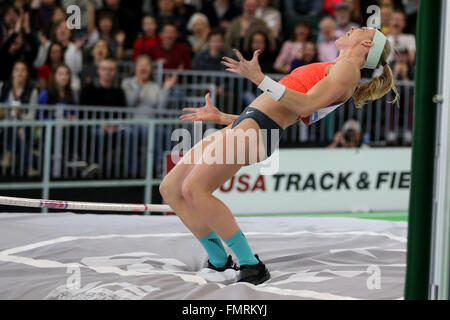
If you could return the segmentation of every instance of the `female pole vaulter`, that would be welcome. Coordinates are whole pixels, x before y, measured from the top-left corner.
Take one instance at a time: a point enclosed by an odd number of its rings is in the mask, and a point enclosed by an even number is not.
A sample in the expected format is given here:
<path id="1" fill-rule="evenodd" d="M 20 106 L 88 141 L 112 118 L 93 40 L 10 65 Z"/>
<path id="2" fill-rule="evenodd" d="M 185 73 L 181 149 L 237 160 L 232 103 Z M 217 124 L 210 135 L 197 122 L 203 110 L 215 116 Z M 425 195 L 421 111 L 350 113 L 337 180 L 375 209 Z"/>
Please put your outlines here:
<path id="1" fill-rule="evenodd" d="M 207 93 L 205 106 L 200 108 L 188 108 L 182 109 L 191 113 L 180 116 L 183 121 L 212 121 L 227 126 L 206 137 L 191 148 L 164 179 L 160 186 L 161 195 L 187 227 L 200 242 L 208 254 L 208 267 L 211 272 L 221 272 L 230 269 L 237 269 L 231 256 L 227 256 L 221 240 L 229 247 L 237 258 L 239 263 L 239 274 L 237 280 L 257 285 L 269 279 L 270 273 L 258 256 L 253 254 L 231 211 L 223 202 L 213 195 L 214 191 L 234 175 L 242 166 L 261 161 L 270 156 L 278 141 L 270 141 L 273 136 L 281 137 L 282 132 L 297 121 L 301 120 L 308 124 L 315 122 L 334 110 L 352 97 L 356 106 L 360 107 L 368 101 L 375 100 L 394 90 L 397 101 L 398 93 L 395 87 L 391 69 L 386 61 L 391 51 L 391 46 L 384 34 L 373 28 L 354 28 L 335 42 L 340 52 L 338 58 L 331 62 L 315 63 L 297 68 L 278 82 L 271 79 L 263 74 L 258 63 L 259 51 L 255 51 L 252 60 L 246 61 L 238 50 L 234 50 L 239 61 L 224 56 L 222 63 L 227 67 L 227 71 L 239 74 L 255 83 L 263 92 L 239 115 L 231 115 L 220 112 L 211 102 Z M 231 152 L 235 161 L 220 163 L 194 160 L 195 153 L 200 153 L 202 160 L 212 156 L 211 149 L 217 154 Z M 360 69 L 365 68 L 374 69 L 380 66 L 384 69 L 382 75 L 360 85 Z M 257 132 L 257 139 L 246 141 L 245 136 L 252 132 Z M 235 160 L 240 156 L 246 156 L 243 164 Z M 243 146 L 236 146 L 235 141 L 245 141 Z M 263 131 L 267 132 L 266 139 L 263 139 Z M 255 160 L 252 154 L 258 155 Z"/>

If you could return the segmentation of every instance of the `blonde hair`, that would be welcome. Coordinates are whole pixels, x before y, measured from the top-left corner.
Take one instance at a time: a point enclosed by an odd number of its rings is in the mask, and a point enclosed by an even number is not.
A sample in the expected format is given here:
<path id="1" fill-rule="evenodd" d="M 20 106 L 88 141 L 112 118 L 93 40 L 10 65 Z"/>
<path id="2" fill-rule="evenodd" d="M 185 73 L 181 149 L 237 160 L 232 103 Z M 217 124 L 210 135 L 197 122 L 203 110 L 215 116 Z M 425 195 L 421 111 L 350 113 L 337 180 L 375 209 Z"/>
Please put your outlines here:
<path id="1" fill-rule="evenodd" d="M 383 70 L 381 75 L 372 79 L 371 81 L 360 84 L 357 89 L 353 95 L 354 103 L 357 108 L 361 108 L 366 102 L 378 99 L 382 97 L 392 90 L 393 90 L 395 94 L 395 98 L 389 103 L 394 103 L 398 101 L 399 95 L 396 86 L 395 88 L 394 78 L 390 67 L 386 61 L 390 54 L 392 49 L 390 42 L 387 40 L 377 67 L 383 66 Z"/>

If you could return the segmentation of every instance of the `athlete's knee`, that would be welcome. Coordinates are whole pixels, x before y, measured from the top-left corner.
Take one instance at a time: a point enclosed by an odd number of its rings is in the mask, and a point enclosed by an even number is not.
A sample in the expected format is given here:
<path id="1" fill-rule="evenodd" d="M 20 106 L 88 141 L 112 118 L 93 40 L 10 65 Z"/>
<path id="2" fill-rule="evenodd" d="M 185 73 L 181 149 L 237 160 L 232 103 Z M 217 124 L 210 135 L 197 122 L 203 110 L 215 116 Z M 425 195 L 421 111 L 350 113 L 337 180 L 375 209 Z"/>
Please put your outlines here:
<path id="1" fill-rule="evenodd" d="M 165 178 L 161 183 L 159 187 L 159 190 L 162 197 L 166 203 L 170 204 L 175 202 L 176 201 L 182 200 L 182 198 L 179 185 L 174 181 Z"/>
<path id="2" fill-rule="evenodd" d="M 199 182 L 198 182 L 193 179 L 186 179 L 182 184 L 181 191 L 182 197 L 192 206 L 197 206 L 201 205 L 201 199 L 205 192 L 201 186 Z"/>

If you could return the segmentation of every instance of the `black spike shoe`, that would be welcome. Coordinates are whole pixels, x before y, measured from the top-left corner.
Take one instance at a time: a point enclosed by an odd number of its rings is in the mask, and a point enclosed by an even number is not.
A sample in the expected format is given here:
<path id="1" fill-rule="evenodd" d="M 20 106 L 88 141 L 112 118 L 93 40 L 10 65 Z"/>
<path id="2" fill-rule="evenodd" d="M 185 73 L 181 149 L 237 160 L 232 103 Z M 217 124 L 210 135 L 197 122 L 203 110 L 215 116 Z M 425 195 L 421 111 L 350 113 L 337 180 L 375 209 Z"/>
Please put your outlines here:
<path id="1" fill-rule="evenodd" d="M 231 269 L 238 270 L 233 260 L 231 255 L 229 255 L 227 261 L 226 265 L 224 267 L 220 268 L 215 267 L 208 259 L 207 266 L 207 268 L 209 268 L 219 272 L 222 272 L 228 269 Z"/>
<path id="2" fill-rule="evenodd" d="M 266 266 L 261 261 L 257 254 L 255 256 L 259 263 L 255 265 L 244 265 L 240 266 L 239 270 L 240 270 L 238 277 L 237 282 L 247 282 L 256 285 L 260 284 L 270 279 L 270 274 Z"/>

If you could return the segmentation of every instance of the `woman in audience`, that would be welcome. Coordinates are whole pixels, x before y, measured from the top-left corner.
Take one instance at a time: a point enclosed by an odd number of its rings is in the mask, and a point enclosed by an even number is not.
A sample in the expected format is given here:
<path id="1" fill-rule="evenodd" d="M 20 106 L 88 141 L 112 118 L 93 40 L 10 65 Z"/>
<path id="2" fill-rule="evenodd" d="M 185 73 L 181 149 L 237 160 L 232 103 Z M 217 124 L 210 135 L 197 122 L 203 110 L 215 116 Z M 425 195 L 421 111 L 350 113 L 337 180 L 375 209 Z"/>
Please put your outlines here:
<path id="1" fill-rule="evenodd" d="M 105 59 L 110 57 L 108 46 L 106 40 L 99 39 L 92 48 L 90 53 L 91 55 L 91 59 L 90 63 L 84 66 L 81 72 L 81 79 L 82 87 L 86 86 L 97 81 L 98 77 L 97 69 L 101 61 Z"/>
<path id="2" fill-rule="evenodd" d="M 149 57 L 145 55 L 141 55 L 136 59 L 135 66 L 135 73 L 133 77 L 123 79 L 121 86 L 126 96 L 128 106 L 137 108 L 137 114 L 140 116 L 149 116 L 154 109 L 161 110 L 164 108 L 169 89 L 175 84 L 176 79 L 176 75 L 174 75 L 167 77 L 162 87 L 151 79 L 152 71 L 151 61 Z"/>
<path id="3" fill-rule="evenodd" d="M 114 22 L 113 17 L 109 12 L 105 11 L 100 13 L 98 17 L 98 22 L 97 27 L 91 25 L 88 29 L 88 35 L 86 47 L 88 50 L 100 39 L 106 40 L 110 52 L 112 57 L 116 60 L 122 60 L 124 56 L 124 45 L 126 36 L 125 32 L 121 30 L 117 31 L 116 26 Z"/>
<path id="4" fill-rule="evenodd" d="M 135 41 L 133 47 L 133 51 L 132 60 L 134 61 L 139 56 L 146 53 L 151 45 L 155 44 L 159 41 L 159 37 L 156 32 L 157 28 L 156 20 L 152 15 L 147 15 L 142 18 L 141 29 L 142 27 L 142 33 Z"/>
<path id="5" fill-rule="evenodd" d="M 30 74 L 28 66 L 25 62 L 20 60 L 15 62 L 13 66 L 10 80 L 0 84 L 0 103 L 7 103 L 12 106 L 18 106 L 25 104 L 35 105 L 37 101 L 38 97 L 38 91 L 30 80 Z M 17 109 L 17 113 L 15 114 L 18 118 L 22 118 L 24 116 L 19 108 Z"/>
<path id="6" fill-rule="evenodd" d="M 188 23 L 187 28 L 192 34 L 188 36 L 188 41 L 191 47 L 191 49 L 194 54 L 198 52 L 207 48 L 207 40 L 210 29 L 208 18 L 204 14 L 200 13 L 194 13 L 191 17 Z"/>
<path id="7" fill-rule="evenodd" d="M 318 62 L 318 55 L 317 48 L 315 43 L 311 41 L 307 41 L 304 46 L 298 50 L 296 58 L 292 61 L 291 67 L 291 71 L 301 66 L 313 63 Z"/>
<path id="8" fill-rule="evenodd" d="M 261 67 L 264 73 L 274 73 L 273 62 L 276 56 L 275 45 L 275 40 L 273 36 L 264 32 L 256 31 L 249 35 L 246 39 L 244 45 L 244 57 L 252 59 L 253 53 L 257 50 L 261 50 L 258 60 Z"/>
<path id="9" fill-rule="evenodd" d="M 73 90 L 78 91 L 80 88 L 80 84 L 78 76 L 82 69 L 83 63 L 82 53 L 81 49 L 85 41 L 81 39 L 74 41 L 72 31 L 67 26 L 66 21 L 61 21 L 56 24 L 54 30 L 52 31 L 51 42 L 44 37 L 41 37 L 41 43 L 37 57 L 34 63 L 34 67 L 39 67 L 45 63 L 51 43 L 57 42 L 62 46 L 64 53 L 64 63 L 70 68 L 72 76 L 72 86 Z"/>
<path id="10" fill-rule="evenodd" d="M 39 93 L 38 104 L 53 105 L 58 104 L 67 105 L 71 105 L 76 104 L 75 94 L 71 87 L 71 74 L 70 69 L 66 64 L 61 63 L 61 64 L 54 66 L 49 82 L 48 87 L 44 89 Z"/>
<path id="11" fill-rule="evenodd" d="M 302 48 L 306 41 L 310 40 L 312 32 L 311 26 L 308 22 L 304 21 L 300 21 L 295 24 L 294 29 L 293 35 L 291 40 L 285 41 L 282 46 L 281 50 L 276 60 L 275 59 L 274 67 L 277 72 L 285 74 L 290 71 L 292 61 L 296 58 L 296 54 L 300 48 Z"/>
<path id="12" fill-rule="evenodd" d="M 58 43 L 52 43 L 49 48 L 47 56 L 46 62 L 37 69 L 37 73 L 38 83 L 37 85 L 40 90 L 46 88 L 52 72 L 52 67 L 57 65 L 63 62 L 63 56 L 64 54 L 62 46 Z"/>
<path id="13" fill-rule="evenodd" d="M 0 84 L 0 103 L 6 103 L 13 108 L 11 108 L 6 116 L 6 120 L 30 120 L 34 118 L 34 114 L 30 111 L 37 102 L 38 94 L 37 90 L 29 79 L 30 75 L 28 67 L 26 63 L 22 61 L 16 61 L 13 66 L 10 80 Z M 10 167 L 12 159 L 12 150 L 25 150 L 26 154 L 29 149 L 27 145 L 30 139 L 30 132 L 29 128 L 16 128 L 10 127 L 6 130 L 6 136 L 8 139 L 6 145 L 6 151 L 0 165 L 4 167 Z M 29 105 L 28 112 L 24 111 L 19 107 L 22 105 Z M 28 161 L 29 157 L 25 155 L 25 160 Z M 30 168 L 28 174 L 32 173 Z"/>

